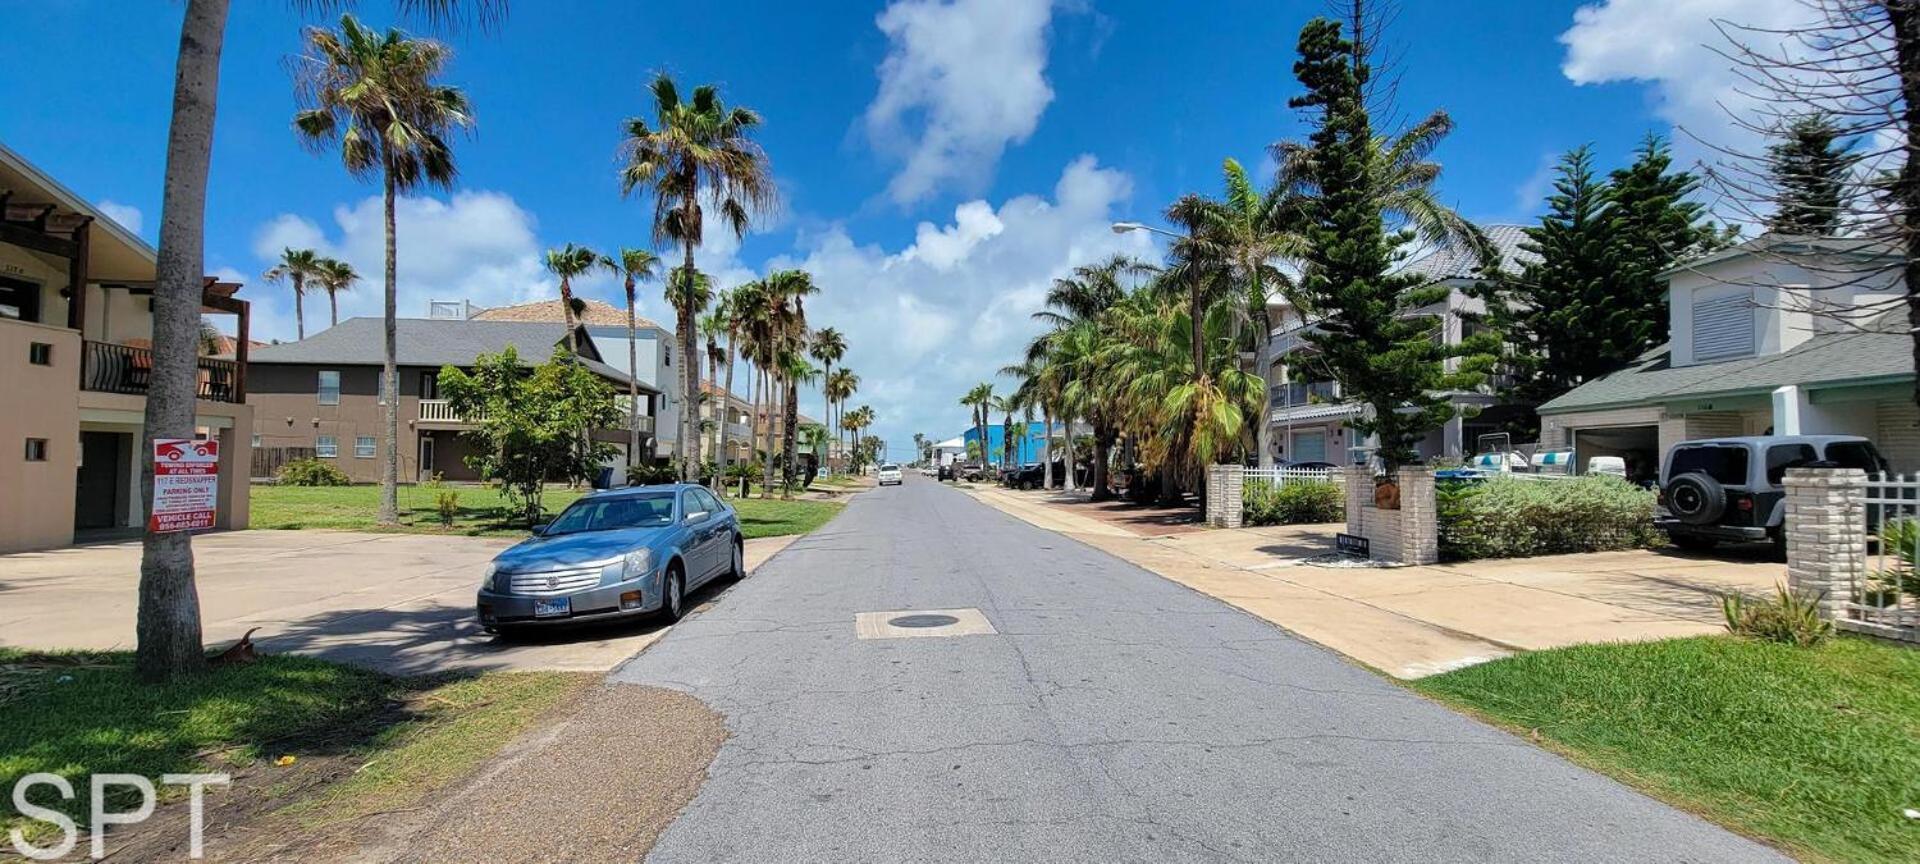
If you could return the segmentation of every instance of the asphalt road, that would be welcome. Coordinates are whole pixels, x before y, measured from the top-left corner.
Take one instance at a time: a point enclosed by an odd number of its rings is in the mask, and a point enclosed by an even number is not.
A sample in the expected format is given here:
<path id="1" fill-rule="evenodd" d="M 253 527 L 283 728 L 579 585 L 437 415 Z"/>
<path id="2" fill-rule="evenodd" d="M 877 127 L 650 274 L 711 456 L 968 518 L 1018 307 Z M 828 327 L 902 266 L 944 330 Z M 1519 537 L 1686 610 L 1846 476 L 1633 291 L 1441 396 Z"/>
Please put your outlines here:
<path id="1" fill-rule="evenodd" d="M 914 477 L 905 485 L 861 494 L 835 522 L 805 538 L 614 674 L 617 679 L 687 691 L 724 715 L 731 732 L 698 795 L 655 845 L 650 861 L 869 861 L 1748 861 L 1777 859 L 1774 853 L 1496 730 L 1438 707 L 1273 626 L 1088 547 L 1022 523 L 930 481 Z M 998 634 L 902 639 L 856 639 L 856 613 L 955 608 L 980 609 Z"/>

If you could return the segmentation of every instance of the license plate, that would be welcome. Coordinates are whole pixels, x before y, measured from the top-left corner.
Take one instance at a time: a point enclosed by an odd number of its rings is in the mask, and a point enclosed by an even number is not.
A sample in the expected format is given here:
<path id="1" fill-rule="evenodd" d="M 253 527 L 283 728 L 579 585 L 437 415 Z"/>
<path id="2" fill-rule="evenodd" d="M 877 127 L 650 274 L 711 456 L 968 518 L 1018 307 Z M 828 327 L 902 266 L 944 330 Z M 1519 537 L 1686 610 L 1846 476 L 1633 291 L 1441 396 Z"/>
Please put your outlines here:
<path id="1" fill-rule="evenodd" d="M 571 607 L 570 598 L 556 598 L 554 599 L 536 599 L 534 605 L 534 617 L 563 617 L 571 614 Z"/>

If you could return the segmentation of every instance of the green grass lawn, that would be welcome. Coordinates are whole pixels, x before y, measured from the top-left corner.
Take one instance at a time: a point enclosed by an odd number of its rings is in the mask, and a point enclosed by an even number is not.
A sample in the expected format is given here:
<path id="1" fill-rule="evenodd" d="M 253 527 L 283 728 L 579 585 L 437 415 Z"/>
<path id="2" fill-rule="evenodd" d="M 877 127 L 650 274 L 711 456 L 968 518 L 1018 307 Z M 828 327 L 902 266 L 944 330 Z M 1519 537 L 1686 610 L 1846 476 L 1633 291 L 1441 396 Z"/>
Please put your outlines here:
<path id="1" fill-rule="evenodd" d="M 1920 861 L 1920 822 L 1903 816 L 1904 808 L 1920 808 L 1920 650 L 1859 638 L 1838 638 L 1811 650 L 1721 636 L 1639 644 L 1592 645 L 1529 653 L 1421 680 L 1416 689 L 1523 732 L 1537 731 L 1543 741 L 1586 764 L 1747 834 L 1772 841 L 1804 857 L 1848 861 Z"/>
<path id="2" fill-rule="evenodd" d="M 402 486 L 398 491 L 402 524 L 396 529 L 383 529 L 375 524 L 379 498 L 378 486 L 312 487 L 257 485 L 251 489 L 251 527 L 262 529 L 329 529 L 363 531 L 396 530 L 411 533 L 447 533 L 480 536 L 525 536 L 526 528 L 508 516 L 498 492 L 483 486 Z M 831 519 L 843 505 L 835 502 L 763 500 L 757 499 L 728 499 L 739 512 L 745 537 L 752 538 L 807 533 Z M 451 528 L 440 527 L 436 498 L 443 490 L 459 493 L 459 511 Z M 542 502 L 549 513 L 556 513 L 583 494 L 562 488 L 548 489 Z"/>
<path id="3" fill-rule="evenodd" d="M 63 775 L 84 791 L 88 775 L 106 772 L 133 773 L 155 779 L 167 772 L 220 771 L 291 755 L 299 759 L 330 754 L 383 765 L 380 771 L 360 771 L 350 784 L 370 800 L 391 801 L 396 787 L 427 791 L 471 769 L 590 678 L 560 673 L 499 673 L 452 681 L 403 681 L 351 667 L 296 656 L 276 655 L 169 686 L 142 685 L 132 678 L 130 653 L 30 653 L 0 648 L 0 788 L 11 790 L 18 777 L 39 771 Z M 86 795 L 64 802 L 51 787 L 36 787 L 30 801 L 61 810 L 86 826 Z M 0 833 L 19 824 L 42 836 L 52 826 L 20 818 L 10 805 L 0 812 Z M 116 810 L 134 805 L 139 797 L 132 789 L 114 789 Z"/>

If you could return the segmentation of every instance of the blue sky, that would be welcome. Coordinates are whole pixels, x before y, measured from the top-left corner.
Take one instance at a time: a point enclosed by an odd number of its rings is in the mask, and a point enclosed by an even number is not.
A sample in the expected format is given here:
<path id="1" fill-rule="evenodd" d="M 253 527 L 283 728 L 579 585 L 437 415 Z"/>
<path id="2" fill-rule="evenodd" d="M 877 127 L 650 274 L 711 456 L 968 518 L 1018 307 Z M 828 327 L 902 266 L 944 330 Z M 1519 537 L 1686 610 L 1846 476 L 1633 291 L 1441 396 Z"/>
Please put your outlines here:
<path id="1" fill-rule="evenodd" d="M 804 3 L 523 0 L 497 32 L 456 35 L 450 81 L 469 91 L 480 125 L 456 150 L 462 174 L 456 194 L 435 193 L 401 208 L 402 315 L 423 314 L 426 300 L 469 298 L 487 305 L 554 295 L 534 260 L 541 249 L 573 241 L 605 249 L 647 242 L 646 204 L 619 197 L 614 172 L 620 119 L 645 110 L 643 84 L 655 70 L 721 86 L 725 97 L 765 114 L 764 142 L 784 191 L 783 209 L 742 243 L 714 239 L 700 264 L 728 284 L 781 265 L 813 268 L 827 294 L 810 308 L 816 324 L 846 330 L 882 435 L 903 443 L 916 431 L 945 438 L 966 425 L 959 392 L 1012 359 L 1046 283 L 1073 265 L 1115 251 L 1154 252 L 1143 237 L 1114 237 L 1105 226 L 1116 218 L 1150 220 L 1179 193 L 1217 191 L 1220 160 L 1230 155 L 1257 169 L 1266 143 L 1306 133 L 1287 106 L 1295 35 L 1323 0 L 916 0 Z M 1408 0 L 1389 34 L 1402 76 L 1397 105 L 1408 118 L 1444 107 L 1459 127 L 1440 151 L 1443 197 L 1484 222 L 1520 221 L 1536 212 L 1552 157 L 1589 141 L 1609 166 L 1649 131 L 1672 135 L 1675 123 L 1709 141 L 1729 132 L 1716 104 L 1729 98 L 1725 63 L 1706 49 L 1715 16 L 1768 21 L 1793 0 L 1476 0 L 1470 3 Z M 152 239 L 156 234 L 172 68 L 183 4 L 158 0 L 62 0 L 5 5 L 10 60 L 0 66 L 0 139 Z M 294 105 L 285 63 L 309 23 L 286 2 L 235 2 L 227 36 L 208 214 L 208 268 L 246 279 L 266 337 L 292 338 L 291 301 L 256 278 L 283 244 L 314 245 L 379 273 L 376 189 L 347 178 L 334 155 L 303 151 L 287 127 Z M 346 314 L 377 314 L 377 284 L 344 304 Z M 357 14 L 377 26 L 394 21 L 387 3 L 361 2 Z M 642 304 L 646 315 L 671 320 L 655 289 Z M 584 293 L 614 299 L 611 280 L 595 280 Z M 1682 133 L 1682 155 L 1705 151 Z"/>

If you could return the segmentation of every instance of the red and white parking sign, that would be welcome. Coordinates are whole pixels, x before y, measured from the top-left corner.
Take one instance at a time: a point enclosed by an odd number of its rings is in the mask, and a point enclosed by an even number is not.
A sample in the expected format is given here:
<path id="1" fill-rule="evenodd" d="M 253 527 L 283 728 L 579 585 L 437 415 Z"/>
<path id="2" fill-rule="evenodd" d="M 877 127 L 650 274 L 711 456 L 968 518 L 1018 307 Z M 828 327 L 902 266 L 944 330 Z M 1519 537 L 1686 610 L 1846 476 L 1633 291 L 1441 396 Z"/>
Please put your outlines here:
<path id="1" fill-rule="evenodd" d="M 218 440 L 156 439 L 154 443 L 154 471 L 153 506 L 149 528 L 153 532 L 172 532 L 213 528 L 217 496 L 218 470 Z"/>

